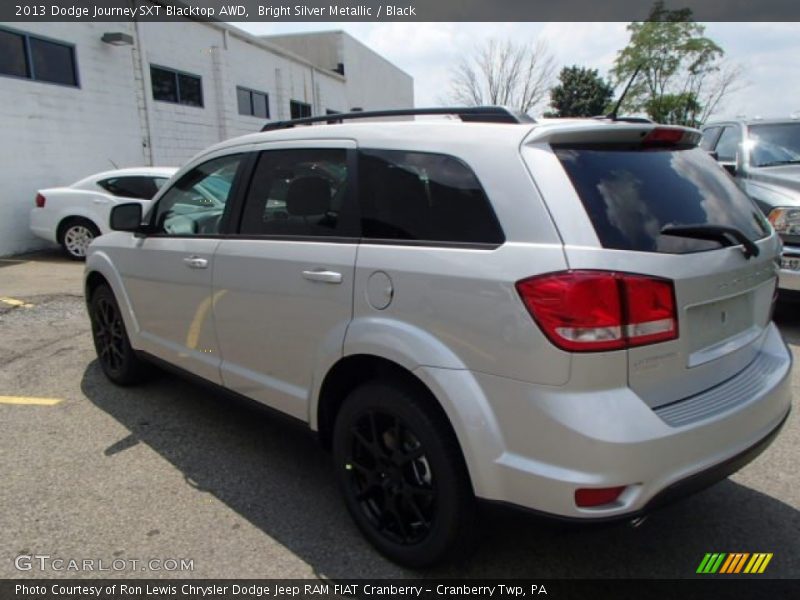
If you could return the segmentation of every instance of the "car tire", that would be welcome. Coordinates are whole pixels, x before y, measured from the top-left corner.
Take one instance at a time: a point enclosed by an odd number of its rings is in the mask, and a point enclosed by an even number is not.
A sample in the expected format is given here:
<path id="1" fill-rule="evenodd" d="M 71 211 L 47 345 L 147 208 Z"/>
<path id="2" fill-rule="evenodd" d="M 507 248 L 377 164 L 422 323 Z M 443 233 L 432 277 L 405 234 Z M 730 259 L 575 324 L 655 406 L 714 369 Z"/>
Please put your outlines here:
<path id="1" fill-rule="evenodd" d="M 82 218 L 70 218 L 60 226 L 58 238 L 60 245 L 69 258 L 76 260 L 85 260 L 88 247 L 92 240 L 100 235 L 100 231 L 90 220 Z"/>
<path id="2" fill-rule="evenodd" d="M 347 396 L 335 421 L 333 435 L 333 456 L 337 477 L 347 508 L 364 536 L 385 556 L 402 565 L 414 568 L 427 567 L 469 552 L 473 546 L 475 526 L 475 501 L 465 463 L 455 435 L 446 419 L 434 404 L 435 400 L 413 386 L 389 381 L 377 380 L 360 385 Z"/>
<path id="3" fill-rule="evenodd" d="M 119 306 L 111 289 L 106 285 L 101 285 L 96 288 L 91 297 L 89 308 L 93 340 L 101 368 L 106 377 L 114 383 L 121 386 L 133 385 L 145 381 L 150 373 L 150 365 L 140 358 L 130 344 Z"/>

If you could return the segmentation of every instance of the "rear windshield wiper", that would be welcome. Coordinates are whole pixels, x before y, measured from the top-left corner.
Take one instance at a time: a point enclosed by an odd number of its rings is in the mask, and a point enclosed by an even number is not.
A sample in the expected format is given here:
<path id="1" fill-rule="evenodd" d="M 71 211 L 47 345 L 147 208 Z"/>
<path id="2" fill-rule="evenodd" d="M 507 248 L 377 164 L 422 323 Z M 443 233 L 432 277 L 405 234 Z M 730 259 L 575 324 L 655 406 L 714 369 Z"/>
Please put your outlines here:
<path id="1" fill-rule="evenodd" d="M 759 255 L 760 251 L 757 245 L 738 229 L 733 227 L 714 225 L 666 225 L 659 231 L 663 235 L 708 240 L 718 242 L 724 246 L 732 246 L 738 243 L 744 247 L 744 254 L 747 259 Z"/>

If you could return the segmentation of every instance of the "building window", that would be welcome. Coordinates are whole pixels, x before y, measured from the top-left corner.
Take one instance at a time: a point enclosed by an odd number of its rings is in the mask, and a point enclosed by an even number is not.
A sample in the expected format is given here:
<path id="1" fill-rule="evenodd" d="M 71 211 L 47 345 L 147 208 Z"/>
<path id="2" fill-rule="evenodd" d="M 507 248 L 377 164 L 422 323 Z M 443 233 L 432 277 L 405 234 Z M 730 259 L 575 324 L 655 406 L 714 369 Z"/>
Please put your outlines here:
<path id="1" fill-rule="evenodd" d="M 0 74 L 75 87 L 78 87 L 78 74 L 74 46 L 22 33 L 0 29 Z"/>
<path id="2" fill-rule="evenodd" d="M 151 66 L 151 80 L 154 100 L 192 106 L 203 107 L 202 79 L 198 76 L 161 67 Z"/>
<path id="3" fill-rule="evenodd" d="M 309 104 L 293 100 L 290 100 L 290 111 L 291 119 L 303 118 L 312 116 L 311 105 Z"/>
<path id="4" fill-rule="evenodd" d="M 269 107 L 268 94 L 241 87 L 236 88 L 237 94 L 238 108 L 239 114 L 264 118 L 269 118 Z"/>

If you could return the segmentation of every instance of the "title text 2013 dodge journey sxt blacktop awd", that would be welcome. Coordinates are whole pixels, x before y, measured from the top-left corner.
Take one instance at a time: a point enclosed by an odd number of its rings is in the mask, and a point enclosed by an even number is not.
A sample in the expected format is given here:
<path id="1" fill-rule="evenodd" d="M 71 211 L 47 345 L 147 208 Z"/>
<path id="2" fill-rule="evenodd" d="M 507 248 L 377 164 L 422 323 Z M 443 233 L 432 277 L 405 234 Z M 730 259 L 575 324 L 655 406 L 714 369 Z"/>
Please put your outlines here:
<path id="1" fill-rule="evenodd" d="M 789 413 L 790 354 L 771 320 L 780 242 L 763 215 L 698 143 L 697 130 L 611 120 L 500 123 L 502 110 L 462 111 L 462 120 L 375 121 L 274 129 L 224 142 L 197 156 L 164 186 L 144 218 L 138 204 L 115 207 L 111 220 L 117 232 L 100 237 L 89 249 L 85 284 L 95 343 L 103 371 L 114 383 L 131 384 L 140 379 L 147 361 L 157 359 L 305 421 L 330 449 L 346 505 L 363 534 L 386 556 L 413 567 L 430 564 L 466 546 L 478 498 L 513 504 L 564 518 L 598 520 L 639 516 L 667 499 L 722 478 L 748 462 L 768 445 Z M 217 190 L 219 203 L 208 203 L 197 187 Z"/>

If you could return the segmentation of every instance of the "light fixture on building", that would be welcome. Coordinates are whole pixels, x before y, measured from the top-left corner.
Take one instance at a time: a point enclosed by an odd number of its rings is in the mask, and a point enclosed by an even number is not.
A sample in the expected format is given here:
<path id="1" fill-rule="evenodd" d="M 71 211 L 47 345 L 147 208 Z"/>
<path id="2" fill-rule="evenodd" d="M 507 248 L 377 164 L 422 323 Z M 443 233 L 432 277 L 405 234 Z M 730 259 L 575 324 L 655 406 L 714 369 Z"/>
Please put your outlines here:
<path id="1" fill-rule="evenodd" d="M 134 41 L 132 36 L 126 33 L 120 32 L 108 32 L 103 34 L 102 39 L 101 37 L 102 42 L 115 46 L 133 45 Z"/>

